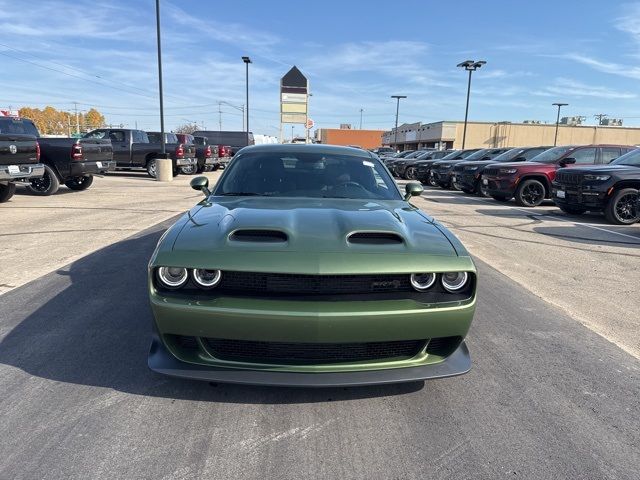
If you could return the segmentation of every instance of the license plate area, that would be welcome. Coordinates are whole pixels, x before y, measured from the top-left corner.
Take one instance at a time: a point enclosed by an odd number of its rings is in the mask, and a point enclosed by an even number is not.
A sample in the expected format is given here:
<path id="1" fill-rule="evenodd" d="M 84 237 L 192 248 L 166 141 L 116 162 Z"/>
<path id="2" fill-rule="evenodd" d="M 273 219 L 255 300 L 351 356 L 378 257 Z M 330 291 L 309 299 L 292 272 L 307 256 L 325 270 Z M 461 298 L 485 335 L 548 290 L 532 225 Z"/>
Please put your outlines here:
<path id="1" fill-rule="evenodd" d="M 20 167 L 17 165 L 9 165 L 8 168 L 8 173 L 11 175 L 16 175 L 20 174 Z"/>

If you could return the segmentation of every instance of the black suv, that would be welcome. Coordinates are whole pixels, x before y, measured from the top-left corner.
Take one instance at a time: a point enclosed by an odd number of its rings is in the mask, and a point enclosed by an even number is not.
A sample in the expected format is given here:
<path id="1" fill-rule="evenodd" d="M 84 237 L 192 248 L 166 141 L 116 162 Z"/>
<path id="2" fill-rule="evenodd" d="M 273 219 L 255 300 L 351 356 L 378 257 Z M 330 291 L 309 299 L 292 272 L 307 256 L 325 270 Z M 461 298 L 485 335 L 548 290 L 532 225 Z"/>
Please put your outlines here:
<path id="1" fill-rule="evenodd" d="M 455 165 L 453 171 L 452 182 L 456 188 L 468 194 L 475 193 L 487 197 L 490 195 L 482 188 L 481 175 L 487 165 L 494 163 L 529 161 L 534 157 L 552 147 L 549 146 L 540 146 L 538 147 L 525 147 L 513 148 L 497 156 L 490 160 L 466 160 Z"/>
<path id="2" fill-rule="evenodd" d="M 447 189 L 453 187 L 459 190 L 457 184 L 453 183 L 453 170 L 455 165 L 463 161 L 482 160 L 490 160 L 510 149 L 506 148 L 497 148 L 495 149 L 478 149 L 464 158 L 460 158 L 456 157 L 449 159 L 446 157 L 432 165 L 431 174 L 436 184 L 442 188 Z"/>
<path id="3" fill-rule="evenodd" d="M 581 214 L 587 211 L 604 211 L 605 217 L 610 223 L 625 225 L 632 224 L 640 220 L 640 149 L 635 149 L 619 157 L 607 165 L 598 165 L 582 167 L 562 168 L 558 170 L 552 185 L 552 197 L 555 203 L 565 212 L 571 214 Z"/>

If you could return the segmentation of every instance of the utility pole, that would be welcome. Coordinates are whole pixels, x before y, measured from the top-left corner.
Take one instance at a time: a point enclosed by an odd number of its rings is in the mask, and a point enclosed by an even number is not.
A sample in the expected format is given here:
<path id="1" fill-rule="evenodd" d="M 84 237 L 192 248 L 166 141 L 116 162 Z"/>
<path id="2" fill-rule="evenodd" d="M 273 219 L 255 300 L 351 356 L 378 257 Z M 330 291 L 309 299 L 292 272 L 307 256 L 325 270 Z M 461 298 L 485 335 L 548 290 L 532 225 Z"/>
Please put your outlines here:
<path id="1" fill-rule="evenodd" d="M 363 116 L 363 111 L 364 111 L 361 107 L 360 109 L 360 122 L 359 129 L 362 130 Z"/>
<path id="2" fill-rule="evenodd" d="M 162 67 L 161 44 L 161 32 L 160 9 L 160 5 L 159 0 L 156 0 L 156 22 L 157 44 L 158 81 L 159 83 L 159 99 L 161 139 L 161 153 L 163 158 L 167 158 L 166 154 L 165 133 L 164 122 L 163 86 Z"/>
<path id="3" fill-rule="evenodd" d="M 603 125 L 603 119 L 609 116 L 607 115 L 609 114 L 598 114 L 594 115 L 594 118 L 598 119 L 598 125 Z"/>
<path id="4" fill-rule="evenodd" d="M 79 134 L 79 118 L 78 113 L 77 102 L 74 102 L 75 111 L 76 125 L 76 134 Z"/>
<path id="5" fill-rule="evenodd" d="M 294 125 L 292 125 L 291 128 L 292 133 L 291 134 L 291 142 L 293 145 L 294 133 Z"/>
<path id="6" fill-rule="evenodd" d="M 468 120 L 468 116 L 470 95 L 471 81 L 472 73 L 486 64 L 486 61 L 481 60 L 479 61 L 468 60 L 457 65 L 457 67 L 465 69 L 468 73 L 468 80 L 466 100 L 465 115 L 463 131 L 462 148 L 463 150 L 465 147 L 467 126 Z"/>
<path id="7" fill-rule="evenodd" d="M 218 104 L 219 122 L 219 129 L 221 132 L 222 128 L 222 114 L 221 107 L 221 103 L 219 100 Z"/>

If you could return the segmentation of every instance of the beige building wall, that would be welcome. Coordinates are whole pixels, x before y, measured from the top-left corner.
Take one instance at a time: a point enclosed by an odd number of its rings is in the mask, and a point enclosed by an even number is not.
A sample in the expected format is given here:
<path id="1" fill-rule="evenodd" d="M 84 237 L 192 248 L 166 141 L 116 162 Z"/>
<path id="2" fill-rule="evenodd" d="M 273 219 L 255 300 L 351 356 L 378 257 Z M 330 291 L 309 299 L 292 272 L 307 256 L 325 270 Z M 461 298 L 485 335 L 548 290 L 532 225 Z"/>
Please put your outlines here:
<path id="1" fill-rule="evenodd" d="M 555 132 L 555 124 L 545 124 L 537 125 L 527 124 L 495 123 L 479 123 L 469 122 L 467 126 L 467 132 L 465 148 L 515 147 L 520 146 L 553 145 Z M 558 138 L 557 145 L 588 144 L 600 143 L 605 144 L 640 145 L 640 128 L 589 126 L 566 126 L 560 125 L 558 129 Z M 464 123 L 451 123 L 455 128 L 455 139 L 453 148 L 461 148 L 463 135 Z"/>

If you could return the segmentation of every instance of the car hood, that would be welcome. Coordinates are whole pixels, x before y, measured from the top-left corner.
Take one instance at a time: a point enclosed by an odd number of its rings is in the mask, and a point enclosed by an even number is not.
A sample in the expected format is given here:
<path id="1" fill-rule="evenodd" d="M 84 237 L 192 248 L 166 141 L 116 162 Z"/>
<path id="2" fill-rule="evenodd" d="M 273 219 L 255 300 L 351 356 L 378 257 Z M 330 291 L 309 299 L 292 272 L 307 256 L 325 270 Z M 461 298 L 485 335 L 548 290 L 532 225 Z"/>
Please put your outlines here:
<path id="1" fill-rule="evenodd" d="M 502 168 L 517 167 L 523 167 L 532 168 L 545 167 L 556 168 L 558 164 L 552 163 L 543 163 L 528 161 L 524 162 L 493 162 L 489 164 L 492 167 Z"/>
<path id="2" fill-rule="evenodd" d="M 452 244 L 430 217 L 403 201 L 358 200 L 352 199 L 289 199 L 264 197 L 223 199 L 211 197 L 212 202 L 193 209 L 173 245 L 173 251 L 210 251 L 220 255 L 243 252 L 248 250 L 271 251 L 342 253 L 346 252 L 387 254 L 411 252 L 450 256 L 458 255 Z M 403 243 L 349 243 L 346 238 L 354 232 L 383 232 L 397 235 Z M 234 241 L 231 234 L 241 230 L 262 230 L 283 232 L 287 240 L 278 242 L 261 239 L 254 241 Z"/>

